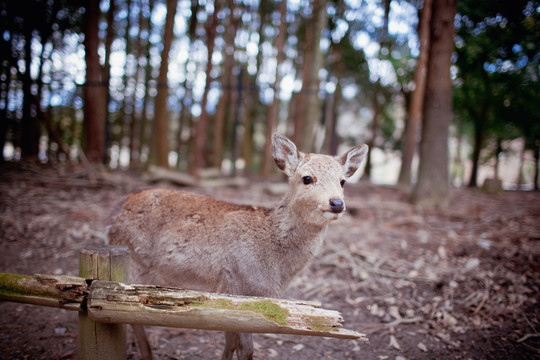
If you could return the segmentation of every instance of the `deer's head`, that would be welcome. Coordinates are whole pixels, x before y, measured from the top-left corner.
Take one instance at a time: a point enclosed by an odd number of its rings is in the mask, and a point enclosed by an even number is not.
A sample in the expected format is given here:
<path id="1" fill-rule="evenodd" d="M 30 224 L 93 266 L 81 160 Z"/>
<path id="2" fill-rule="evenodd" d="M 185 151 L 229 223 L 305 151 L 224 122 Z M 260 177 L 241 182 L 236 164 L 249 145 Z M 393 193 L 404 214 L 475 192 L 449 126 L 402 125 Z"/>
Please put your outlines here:
<path id="1" fill-rule="evenodd" d="M 294 209 L 295 213 L 304 218 L 305 222 L 324 225 L 331 221 L 340 218 L 346 208 L 344 200 L 343 187 L 346 181 L 356 172 L 368 149 L 367 145 L 355 146 L 344 154 L 338 157 L 319 154 L 308 154 L 298 151 L 294 143 L 282 135 L 274 134 L 272 138 L 273 156 L 277 167 L 288 176 L 290 185 L 289 196 L 289 203 Z"/>

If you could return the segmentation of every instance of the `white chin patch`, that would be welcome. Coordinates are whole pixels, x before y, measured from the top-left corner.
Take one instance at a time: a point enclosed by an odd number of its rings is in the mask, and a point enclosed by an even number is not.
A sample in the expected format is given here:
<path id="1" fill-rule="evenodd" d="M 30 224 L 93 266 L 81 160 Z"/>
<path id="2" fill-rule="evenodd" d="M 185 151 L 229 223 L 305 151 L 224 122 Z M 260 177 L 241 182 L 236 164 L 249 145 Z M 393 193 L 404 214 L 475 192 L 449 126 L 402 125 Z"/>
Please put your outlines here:
<path id="1" fill-rule="evenodd" d="M 324 213 L 323 211 L 323 216 L 328 219 L 332 220 L 336 220 L 340 218 L 344 214 L 342 213 L 334 213 L 330 211 L 325 211 Z"/>

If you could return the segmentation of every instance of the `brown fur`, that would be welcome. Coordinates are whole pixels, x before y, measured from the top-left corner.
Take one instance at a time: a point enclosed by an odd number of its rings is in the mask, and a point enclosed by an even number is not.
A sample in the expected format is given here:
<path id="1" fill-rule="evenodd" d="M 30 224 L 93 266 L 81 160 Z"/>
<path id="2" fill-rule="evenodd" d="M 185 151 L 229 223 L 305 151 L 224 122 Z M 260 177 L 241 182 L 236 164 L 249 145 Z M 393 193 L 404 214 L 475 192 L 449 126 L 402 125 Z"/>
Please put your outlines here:
<path id="1" fill-rule="evenodd" d="M 152 189 L 129 195 L 111 219 L 109 234 L 110 244 L 128 245 L 132 258 L 132 281 L 182 287 L 192 289 L 223 293 L 260 296 L 279 297 L 286 288 L 293 277 L 309 263 L 321 246 L 327 225 L 341 216 L 343 210 L 332 211 L 329 204 L 331 200 L 343 201 L 343 190 L 339 182 L 353 175 L 367 151 L 367 146 L 357 146 L 339 158 L 317 154 L 302 154 L 291 141 L 280 135 L 273 135 L 273 155 L 278 167 L 289 176 L 290 189 L 279 205 L 272 210 L 232 204 L 201 195 L 174 190 Z M 243 334 L 227 334 L 223 359 L 230 359 L 235 349 L 241 359 L 249 359 L 252 355 L 251 335 Z M 313 182 L 306 185 L 303 180 L 308 175 Z"/>

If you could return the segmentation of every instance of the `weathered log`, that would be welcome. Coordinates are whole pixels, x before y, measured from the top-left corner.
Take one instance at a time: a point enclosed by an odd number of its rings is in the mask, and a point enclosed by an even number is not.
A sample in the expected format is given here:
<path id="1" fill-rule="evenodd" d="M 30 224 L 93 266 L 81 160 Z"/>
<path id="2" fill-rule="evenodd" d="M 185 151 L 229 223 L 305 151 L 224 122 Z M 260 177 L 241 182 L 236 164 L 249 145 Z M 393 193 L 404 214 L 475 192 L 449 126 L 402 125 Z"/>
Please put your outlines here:
<path id="1" fill-rule="evenodd" d="M 79 310 L 81 304 L 86 300 L 86 296 L 88 292 L 88 286 L 84 279 L 77 277 L 65 276 L 43 275 L 39 274 L 33 275 L 28 275 L 4 273 L 0 273 L 0 300 L 5 301 L 18 302 L 75 310 Z"/>
<path id="2" fill-rule="evenodd" d="M 343 319 L 339 312 L 320 308 L 318 303 L 289 300 L 224 295 L 172 288 L 147 285 L 130 285 L 112 281 L 92 280 L 90 287 L 83 278 L 67 276 L 39 275 L 25 275 L 0 273 L 0 300 L 42 305 L 79 311 L 86 309 L 90 320 L 102 323 L 120 323 L 243 332 L 295 334 L 351 339 L 366 340 L 364 334 L 341 328 Z"/>
<path id="3" fill-rule="evenodd" d="M 276 299 L 223 295 L 165 287 L 144 285 L 129 285 L 113 282 L 93 281 L 88 302 L 88 313 L 90 318 L 96 322 L 119 323 L 176 327 L 254 333 L 272 333 L 295 334 L 366 340 L 363 334 L 341 328 L 343 319 L 338 311 L 321 309 L 299 301 Z"/>
<path id="4" fill-rule="evenodd" d="M 219 171 L 215 174 L 212 169 L 203 171 L 202 178 L 198 179 L 190 175 L 156 166 L 150 166 L 147 171 L 143 176 L 143 180 L 147 182 L 154 183 L 162 181 L 169 182 L 176 185 L 183 186 L 196 186 L 209 188 L 222 187 L 235 187 L 246 186 L 248 183 L 247 179 L 239 177 L 225 178 L 213 175 L 218 175 Z"/>

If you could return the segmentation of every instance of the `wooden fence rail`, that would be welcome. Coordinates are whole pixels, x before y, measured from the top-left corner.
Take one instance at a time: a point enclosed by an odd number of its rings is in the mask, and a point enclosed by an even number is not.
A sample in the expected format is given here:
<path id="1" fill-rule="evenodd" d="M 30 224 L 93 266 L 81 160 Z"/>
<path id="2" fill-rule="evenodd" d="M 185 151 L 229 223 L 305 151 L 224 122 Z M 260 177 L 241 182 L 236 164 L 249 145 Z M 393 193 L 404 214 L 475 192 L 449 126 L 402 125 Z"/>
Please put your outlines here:
<path id="1" fill-rule="evenodd" d="M 133 324 L 241 332 L 295 334 L 351 339 L 366 340 L 364 334 L 341 328 L 343 320 L 339 312 L 320 308 L 313 303 L 289 300 L 226 295 L 149 285 L 133 285 L 118 281 L 110 281 L 117 279 L 127 280 L 126 257 L 127 250 L 108 247 L 81 250 L 81 277 L 44 275 L 27 275 L 0 273 L 0 300 L 27 303 L 79 311 L 79 358 L 126 359 L 126 335 L 125 324 Z"/>

